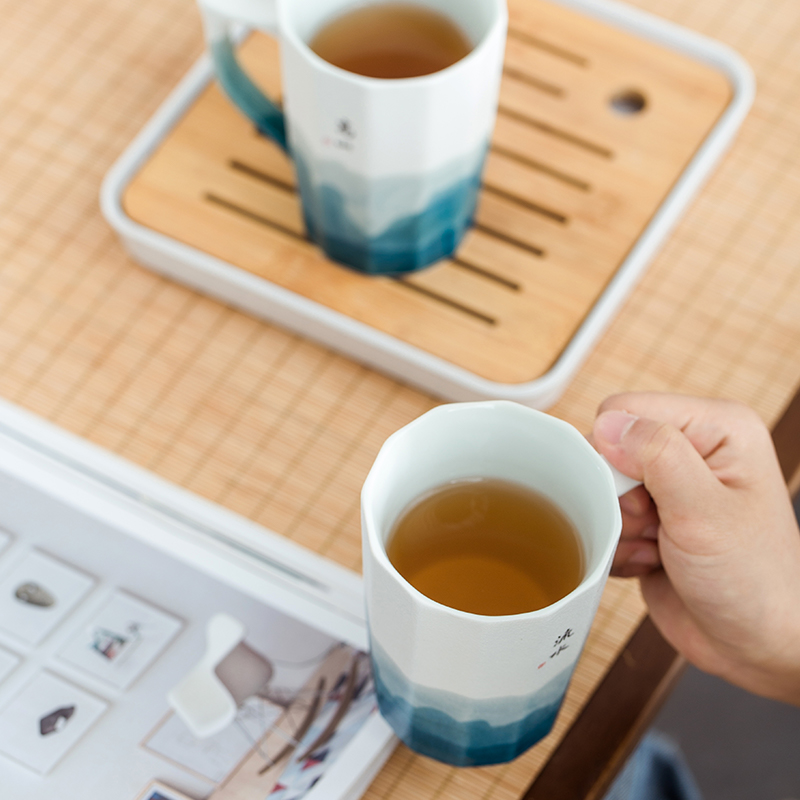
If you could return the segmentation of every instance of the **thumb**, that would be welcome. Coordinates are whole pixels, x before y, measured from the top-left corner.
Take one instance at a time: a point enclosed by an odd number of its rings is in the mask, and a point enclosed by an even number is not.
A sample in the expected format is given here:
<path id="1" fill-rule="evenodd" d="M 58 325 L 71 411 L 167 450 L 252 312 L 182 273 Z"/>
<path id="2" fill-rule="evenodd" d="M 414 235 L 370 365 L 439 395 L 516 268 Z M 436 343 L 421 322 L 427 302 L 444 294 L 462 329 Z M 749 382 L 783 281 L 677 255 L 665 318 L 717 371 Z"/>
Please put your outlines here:
<path id="1" fill-rule="evenodd" d="M 599 415 L 594 424 L 593 441 L 596 448 L 615 467 L 628 476 L 642 481 L 658 506 L 662 522 L 667 522 L 666 517 L 679 510 L 682 515 L 700 513 L 707 507 L 711 491 L 719 483 L 700 454 L 681 430 L 669 424 L 635 416 L 621 410 L 610 410 Z"/>

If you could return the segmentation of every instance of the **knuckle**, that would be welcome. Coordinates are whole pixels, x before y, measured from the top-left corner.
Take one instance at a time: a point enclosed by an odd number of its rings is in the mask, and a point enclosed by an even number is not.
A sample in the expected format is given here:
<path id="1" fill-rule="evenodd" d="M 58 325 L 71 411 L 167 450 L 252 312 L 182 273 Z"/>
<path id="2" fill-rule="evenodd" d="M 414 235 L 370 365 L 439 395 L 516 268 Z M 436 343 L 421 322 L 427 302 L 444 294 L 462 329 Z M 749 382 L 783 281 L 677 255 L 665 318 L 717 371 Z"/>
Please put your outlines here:
<path id="1" fill-rule="evenodd" d="M 761 417 L 753 408 L 742 402 L 735 400 L 719 400 L 721 406 L 732 432 L 736 434 L 742 441 L 762 445 L 771 441 L 771 436 L 766 424 Z"/>
<path id="2" fill-rule="evenodd" d="M 753 408 L 746 404 L 738 400 L 732 399 L 718 399 L 713 402 L 718 410 L 718 415 L 728 419 L 732 422 L 745 427 L 757 429 L 765 427 L 763 420 Z"/>
<path id="3" fill-rule="evenodd" d="M 643 461 L 650 464 L 659 463 L 672 459 L 677 437 L 681 436 L 680 432 L 668 423 L 662 422 L 652 422 L 642 426 L 641 450 Z"/>

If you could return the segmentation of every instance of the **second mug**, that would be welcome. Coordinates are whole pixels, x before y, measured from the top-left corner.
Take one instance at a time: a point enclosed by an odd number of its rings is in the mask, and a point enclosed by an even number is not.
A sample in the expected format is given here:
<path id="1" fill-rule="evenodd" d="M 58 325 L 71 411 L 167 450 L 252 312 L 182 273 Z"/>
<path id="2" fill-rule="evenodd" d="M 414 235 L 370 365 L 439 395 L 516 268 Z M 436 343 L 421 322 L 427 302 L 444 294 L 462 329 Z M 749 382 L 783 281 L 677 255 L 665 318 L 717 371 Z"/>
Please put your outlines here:
<path id="1" fill-rule="evenodd" d="M 445 16 L 464 34 L 471 49 L 466 56 L 439 71 L 409 78 L 376 78 L 339 68 L 316 54 L 309 43 L 329 24 L 356 8 L 399 4 L 345 0 L 199 0 L 209 49 L 219 81 L 229 96 L 263 133 L 276 141 L 294 160 L 308 236 L 332 259 L 368 274 L 396 274 L 420 269 L 452 254 L 471 224 L 496 114 L 507 24 L 506 0 L 415 0 L 413 6 Z M 279 39 L 283 95 L 282 109 L 260 91 L 238 63 L 232 29 L 236 22 L 271 33 Z"/>
<path id="2" fill-rule="evenodd" d="M 551 731 L 599 603 L 622 527 L 618 496 L 637 483 L 614 471 L 575 428 L 561 420 L 511 402 L 491 401 L 440 405 L 391 435 L 379 452 L 362 489 L 363 564 L 370 649 L 380 711 L 398 735 L 414 751 L 460 767 L 503 763 L 515 758 Z M 547 499 L 570 522 L 579 543 L 583 564 L 569 586 L 558 586 L 553 577 L 567 562 L 543 533 L 517 513 L 516 521 L 504 512 L 501 525 L 491 524 L 488 482 L 500 482 Z M 426 511 L 426 519 L 415 519 L 425 536 L 424 571 L 432 592 L 425 594 L 395 546 L 408 510 L 422 508 L 421 499 L 441 496 L 442 490 L 471 485 L 478 491 L 469 505 Z M 543 590 L 527 608 L 509 607 L 509 598 L 534 580 Z M 445 594 L 445 569 L 462 576 L 457 597 Z M 532 552 L 543 568 L 534 579 L 530 568 Z M 499 576 L 507 585 L 495 590 Z"/>

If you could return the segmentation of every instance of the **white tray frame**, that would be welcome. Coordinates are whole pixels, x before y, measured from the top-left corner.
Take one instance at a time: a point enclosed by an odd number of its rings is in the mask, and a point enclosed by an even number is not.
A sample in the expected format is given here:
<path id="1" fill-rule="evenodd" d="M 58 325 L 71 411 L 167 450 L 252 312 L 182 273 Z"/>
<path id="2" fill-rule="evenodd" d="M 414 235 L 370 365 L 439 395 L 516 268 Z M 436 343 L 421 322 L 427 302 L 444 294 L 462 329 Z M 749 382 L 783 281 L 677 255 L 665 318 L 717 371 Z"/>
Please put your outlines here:
<path id="1" fill-rule="evenodd" d="M 28 487 L 154 549 L 159 550 L 267 605 L 278 609 L 360 649 L 368 650 L 362 583 L 360 576 L 234 513 L 167 482 L 142 469 L 7 402 L 0 400 L 0 479 Z M 306 800 L 358 800 L 398 743 L 388 724 L 377 713 L 373 713 L 317 784 L 307 793 Z"/>
<path id="2" fill-rule="evenodd" d="M 554 0 L 561 5 L 680 52 L 720 70 L 731 82 L 732 100 L 726 108 L 554 365 L 541 377 L 525 383 L 509 384 L 492 381 L 302 296 L 133 221 L 123 210 L 122 197 L 136 174 L 214 76 L 208 56 L 201 57 L 108 172 L 101 190 L 101 209 L 134 259 L 158 272 L 241 309 L 296 332 L 435 395 L 450 400 L 511 399 L 543 410 L 556 402 L 591 351 L 690 202 L 732 142 L 753 101 L 756 83 L 750 66 L 732 49 L 704 36 L 614 0 Z"/>

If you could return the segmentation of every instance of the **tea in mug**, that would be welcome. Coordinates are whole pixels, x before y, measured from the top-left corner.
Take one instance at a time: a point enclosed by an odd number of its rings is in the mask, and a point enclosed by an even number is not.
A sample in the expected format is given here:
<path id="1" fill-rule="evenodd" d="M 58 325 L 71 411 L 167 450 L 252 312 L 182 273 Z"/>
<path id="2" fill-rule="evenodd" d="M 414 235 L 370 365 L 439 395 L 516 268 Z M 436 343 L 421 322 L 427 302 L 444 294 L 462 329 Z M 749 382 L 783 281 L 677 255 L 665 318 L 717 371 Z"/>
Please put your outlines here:
<path id="1" fill-rule="evenodd" d="M 440 12 L 408 3 L 380 3 L 359 8 L 341 15 L 325 26 L 314 37 L 308 46 L 320 57 L 339 68 L 368 77 L 391 79 L 418 77 L 442 70 L 466 56 L 473 49 L 470 41 L 454 22 Z"/>
<path id="2" fill-rule="evenodd" d="M 584 560 L 581 540 L 573 524 L 559 507 L 543 495 L 522 485 L 498 479 L 481 479 L 456 481 L 439 487 L 422 496 L 402 513 L 392 529 L 387 542 L 387 556 L 398 572 L 420 592 L 436 602 L 462 611 L 489 616 L 526 613 L 551 605 L 577 588 L 583 578 Z"/>

